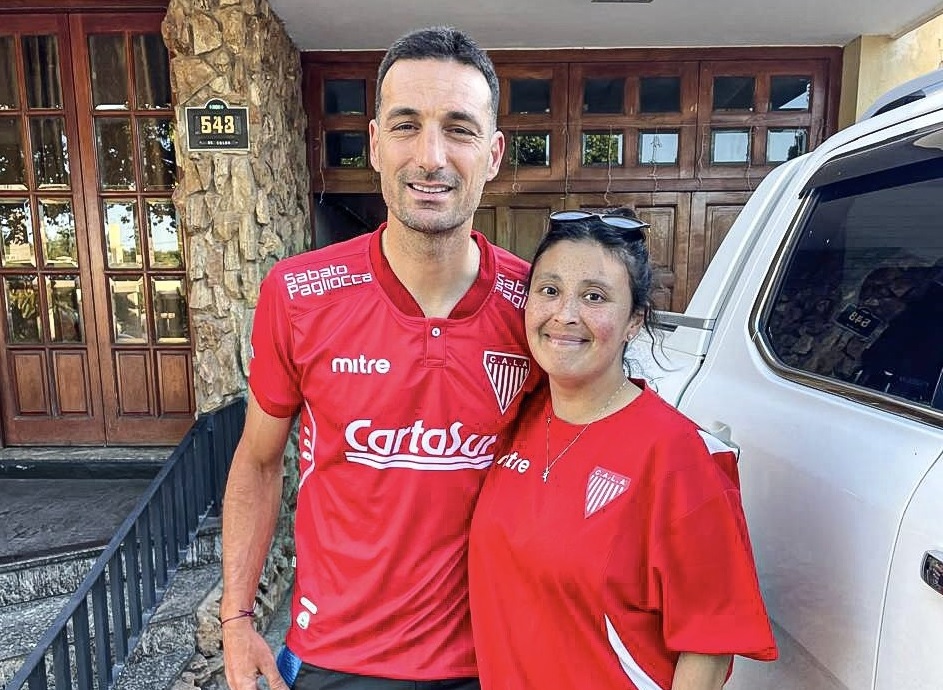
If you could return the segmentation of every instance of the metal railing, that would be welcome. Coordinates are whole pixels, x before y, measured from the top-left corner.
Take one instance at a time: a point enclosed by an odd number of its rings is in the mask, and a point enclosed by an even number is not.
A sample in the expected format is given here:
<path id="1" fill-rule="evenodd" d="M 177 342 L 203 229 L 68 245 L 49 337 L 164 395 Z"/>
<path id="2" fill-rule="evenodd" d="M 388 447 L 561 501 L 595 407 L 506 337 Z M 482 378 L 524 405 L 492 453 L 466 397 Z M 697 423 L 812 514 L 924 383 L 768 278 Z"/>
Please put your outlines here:
<path id="1" fill-rule="evenodd" d="M 169 586 L 171 580 L 205 516 L 219 514 L 225 479 L 245 418 L 245 402 L 240 400 L 197 419 L 115 534 L 72 597 L 4 690 L 48 690 L 50 679 L 55 689 L 107 690 L 116 679 Z"/>

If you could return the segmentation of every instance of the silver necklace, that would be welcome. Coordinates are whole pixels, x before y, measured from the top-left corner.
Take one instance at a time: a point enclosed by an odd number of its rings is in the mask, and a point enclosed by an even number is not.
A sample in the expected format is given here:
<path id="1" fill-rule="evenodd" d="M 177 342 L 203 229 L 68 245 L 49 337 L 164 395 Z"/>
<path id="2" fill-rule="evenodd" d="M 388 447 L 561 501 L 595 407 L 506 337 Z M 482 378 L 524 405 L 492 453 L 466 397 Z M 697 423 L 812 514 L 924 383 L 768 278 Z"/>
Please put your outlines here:
<path id="1" fill-rule="evenodd" d="M 547 483 L 550 472 L 554 466 L 564 455 L 578 440 L 588 428 L 589 426 L 602 417 L 612 403 L 625 387 L 628 383 L 628 379 L 625 379 L 620 387 L 615 391 L 601 408 L 591 417 L 590 421 L 585 424 L 576 435 L 552 461 L 550 459 L 550 426 L 552 415 L 552 401 L 551 404 L 551 412 L 547 415 L 546 436 L 546 467 L 542 474 L 543 483 Z"/>

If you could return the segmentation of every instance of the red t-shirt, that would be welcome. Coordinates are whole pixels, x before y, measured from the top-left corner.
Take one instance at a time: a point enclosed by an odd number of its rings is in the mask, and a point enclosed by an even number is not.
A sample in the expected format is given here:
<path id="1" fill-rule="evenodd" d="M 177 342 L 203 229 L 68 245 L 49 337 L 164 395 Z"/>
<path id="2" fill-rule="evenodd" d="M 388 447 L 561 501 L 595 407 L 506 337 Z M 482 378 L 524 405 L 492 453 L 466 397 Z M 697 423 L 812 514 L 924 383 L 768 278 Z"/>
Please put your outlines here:
<path id="1" fill-rule="evenodd" d="M 668 690 L 680 651 L 740 655 L 765 660 L 776 658 L 775 644 L 759 588 L 740 499 L 733 453 L 647 389 L 626 407 L 591 425 L 554 465 L 546 483 L 541 478 L 547 464 L 547 419 L 550 408 L 545 388 L 526 402 L 517 431 L 490 471 L 474 515 L 469 553 L 471 613 L 483 690 L 608 689 Z M 570 425 L 554 417 L 548 434 L 551 460 L 576 436 L 583 425 Z"/>
<path id="2" fill-rule="evenodd" d="M 297 564 L 288 647 L 308 663 L 348 673 L 416 680 L 477 675 L 467 602 L 467 538 L 472 511 L 498 439 L 515 417 L 523 395 L 533 387 L 539 373 L 530 363 L 522 321 L 527 263 L 472 233 L 481 251 L 479 277 L 447 318 L 427 318 L 392 272 L 379 246 L 383 225 L 376 233 L 280 261 L 263 281 L 252 336 L 253 354 L 249 383 L 261 407 L 272 416 L 287 417 L 300 411 L 300 476 L 295 529 Z"/>

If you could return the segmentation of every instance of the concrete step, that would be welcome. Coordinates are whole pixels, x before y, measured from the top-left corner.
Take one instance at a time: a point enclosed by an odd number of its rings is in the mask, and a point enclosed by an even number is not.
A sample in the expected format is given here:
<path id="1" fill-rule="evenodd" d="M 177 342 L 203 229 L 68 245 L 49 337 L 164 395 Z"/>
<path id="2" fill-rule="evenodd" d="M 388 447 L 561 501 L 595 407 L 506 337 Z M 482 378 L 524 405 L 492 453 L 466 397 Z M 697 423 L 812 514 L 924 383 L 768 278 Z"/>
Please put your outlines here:
<path id="1" fill-rule="evenodd" d="M 148 477 L 128 478 L 31 478 L 0 475 L 0 566 L 9 571 L 8 566 L 43 558 L 103 547 L 112 537 L 118 527 L 130 513 L 152 480 Z"/>
<path id="2" fill-rule="evenodd" d="M 169 687 L 193 655 L 196 626 L 195 608 L 218 583 L 221 577 L 220 555 L 220 519 L 207 517 L 172 578 L 170 587 L 142 633 L 139 644 L 131 653 L 128 666 L 137 668 L 132 677 L 159 679 L 165 677 L 172 681 L 163 686 L 144 680 L 141 688 Z M 0 688 L 4 687 L 60 612 L 92 567 L 101 549 L 91 549 L 2 566 L 0 574 Z"/>
<path id="3" fill-rule="evenodd" d="M 0 687 L 4 687 L 91 569 L 100 553 L 141 497 L 172 449 L 69 449 L 69 457 L 59 457 L 63 449 L 8 449 L 0 449 Z M 209 517 L 204 522 L 172 576 L 170 588 L 149 621 L 120 678 L 137 679 L 142 688 L 170 687 L 194 654 L 197 605 L 220 580 L 220 519 Z"/>
<path id="4" fill-rule="evenodd" d="M 102 550 L 103 546 L 65 551 L 57 554 L 0 564 L 0 607 L 74 593 L 88 573 Z M 218 518 L 207 518 L 179 564 L 180 570 L 220 562 L 220 522 Z"/>
<path id="5" fill-rule="evenodd" d="M 182 646 L 178 649 L 169 650 L 159 657 L 140 659 L 126 666 L 115 682 L 112 690 L 161 690 L 170 689 L 175 681 L 187 666 L 193 654 L 193 645 L 191 640 L 189 647 Z"/>
<path id="6" fill-rule="evenodd" d="M 101 476 L 106 472 L 115 477 L 152 476 L 173 451 L 173 447 L 164 446 L 142 447 L 89 447 L 75 446 L 67 447 L 58 446 L 54 447 L 12 447 L 0 448 L 0 476 L 5 474 L 34 477 L 60 477 Z"/>
<path id="7" fill-rule="evenodd" d="M 217 588 L 221 578 L 221 567 L 218 562 L 179 570 L 166 596 L 147 624 L 138 644 L 132 652 L 115 685 L 115 690 L 153 690 L 170 687 L 187 666 L 195 652 L 198 625 L 197 610 L 201 603 Z"/>
<path id="8" fill-rule="evenodd" d="M 176 649 L 183 643 L 193 648 L 197 623 L 195 612 L 197 607 L 221 579 L 221 566 L 217 562 L 206 565 L 179 570 L 173 580 L 170 588 L 145 628 L 140 641 L 130 656 L 129 662 L 162 655 L 169 651 Z"/>
<path id="9" fill-rule="evenodd" d="M 218 561 L 206 564 L 182 566 L 174 575 L 169 588 L 162 601 L 145 626 L 137 645 L 131 652 L 122 676 L 128 675 L 130 682 L 139 682 L 133 678 L 151 679 L 139 686 L 150 688 L 169 687 L 170 682 L 163 686 L 155 683 L 160 677 L 172 682 L 182 671 L 194 652 L 197 622 L 195 612 L 198 605 L 219 583 L 221 576 L 221 567 Z M 0 607 L 0 687 L 4 687 L 70 599 L 71 593 L 10 604 Z M 94 636 L 94 621 L 89 622 Z"/>
<path id="10" fill-rule="evenodd" d="M 19 561 L 0 565 L 0 607 L 40 600 L 61 595 L 68 595 L 75 591 L 91 568 L 101 551 L 101 547 L 85 549 L 79 549 L 45 557 L 29 558 Z M 0 627 L 0 635 L 4 629 Z"/>
<path id="11" fill-rule="evenodd" d="M 21 666 L 26 657 L 49 627 L 70 598 L 67 594 L 44 599 L 7 605 L 0 608 L 0 687 L 4 687 Z"/>

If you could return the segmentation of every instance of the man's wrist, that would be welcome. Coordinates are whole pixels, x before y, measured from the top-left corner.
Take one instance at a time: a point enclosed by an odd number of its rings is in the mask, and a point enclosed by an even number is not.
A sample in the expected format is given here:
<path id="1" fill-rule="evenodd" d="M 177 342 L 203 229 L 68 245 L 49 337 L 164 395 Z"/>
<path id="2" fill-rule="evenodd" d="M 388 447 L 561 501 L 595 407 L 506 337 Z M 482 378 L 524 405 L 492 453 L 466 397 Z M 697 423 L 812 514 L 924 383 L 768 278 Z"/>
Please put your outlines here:
<path id="1" fill-rule="evenodd" d="M 249 620 L 254 619 L 256 615 L 254 607 L 251 608 L 239 609 L 224 616 L 223 609 L 220 612 L 220 624 L 224 625 L 228 623 L 244 619 Z"/>

